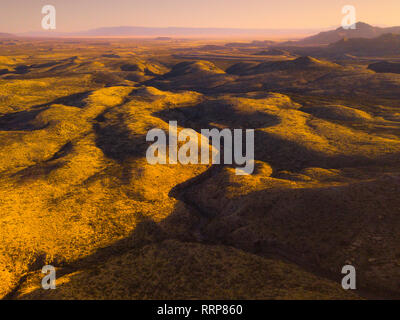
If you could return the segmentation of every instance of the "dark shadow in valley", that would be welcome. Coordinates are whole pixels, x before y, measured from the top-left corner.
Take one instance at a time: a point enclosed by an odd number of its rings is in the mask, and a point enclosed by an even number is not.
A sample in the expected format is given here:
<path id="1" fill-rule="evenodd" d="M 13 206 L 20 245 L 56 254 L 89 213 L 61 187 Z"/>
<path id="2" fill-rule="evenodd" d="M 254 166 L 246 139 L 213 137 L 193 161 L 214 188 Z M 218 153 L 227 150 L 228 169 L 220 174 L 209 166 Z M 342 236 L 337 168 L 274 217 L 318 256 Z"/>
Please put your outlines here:
<path id="1" fill-rule="evenodd" d="M 0 131 L 30 131 L 44 129 L 47 125 L 38 126 L 33 123 L 36 117 L 42 112 L 48 110 L 51 105 L 56 104 L 61 104 L 74 107 L 81 108 L 85 107 L 86 103 L 86 98 L 90 95 L 91 91 L 85 91 L 58 98 L 50 102 L 38 105 L 35 105 L 30 108 L 30 110 L 26 110 L 17 112 L 0 115 Z"/>
<path id="2" fill-rule="evenodd" d="M 145 157 L 147 148 L 151 144 L 146 141 L 146 135 L 133 135 L 125 125 L 122 120 L 118 123 L 107 124 L 104 120 L 103 115 L 101 115 L 96 119 L 97 123 L 94 124 L 94 130 L 96 134 L 96 146 L 102 150 L 105 156 L 116 161 L 121 164 L 128 159 Z"/>
<path id="3" fill-rule="evenodd" d="M 183 126 L 188 128 L 192 128 L 199 132 L 202 129 L 207 129 L 216 128 L 216 124 L 220 125 L 229 129 L 252 129 L 263 128 L 278 125 L 280 122 L 279 118 L 261 111 L 255 111 L 239 110 L 233 105 L 228 102 L 211 100 L 193 106 L 173 108 L 157 112 L 152 115 L 160 118 L 166 122 L 171 121 L 177 121 L 179 126 Z"/>
<path id="4" fill-rule="evenodd" d="M 42 126 L 38 126 L 31 122 L 36 118 L 36 116 L 49 108 L 47 107 L 42 108 L 23 111 L 12 113 L 10 113 L 0 116 L 0 131 L 30 131 L 44 129 L 47 125 Z"/>
<path id="5" fill-rule="evenodd" d="M 255 133 L 255 159 L 269 163 L 273 167 L 274 172 L 284 170 L 297 172 L 309 167 L 316 167 L 330 169 L 336 169 L 350 167 L 359 167 L 375 165 L 395 164 L 398 155 L 394 154 L 383 155 L 369 158 L 369 157 L 359 155 L 330 155 L 312 149 L 292 141 L 286 140 L 266 132 L 257 130 Z"/>
<path id="6" fill-rule="evenodd" d="M 50 103 L 48 104 L 61 104 L 69 106 L 73 106 L 75 107 L 82 108 L 86 106 L 86 98 L 93 92 L 91 91 L 84 91 L 86 92 L 82 92 L 73 94 L 63 97 L 54 100 Z"/>

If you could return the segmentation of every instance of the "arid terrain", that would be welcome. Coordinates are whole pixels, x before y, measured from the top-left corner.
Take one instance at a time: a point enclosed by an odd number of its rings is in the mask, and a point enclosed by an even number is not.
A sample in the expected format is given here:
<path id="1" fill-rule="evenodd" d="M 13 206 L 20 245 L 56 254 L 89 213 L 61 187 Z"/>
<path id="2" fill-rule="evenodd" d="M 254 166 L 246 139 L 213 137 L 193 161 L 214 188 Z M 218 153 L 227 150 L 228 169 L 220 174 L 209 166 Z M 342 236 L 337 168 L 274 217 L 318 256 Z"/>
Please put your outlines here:
<path id="1" fill-rule="evenodd" d="M 331 43 L 282 43 L 270 41 L 239 42 L 173 39 L 29 39 L 4 37 L 0 43 L 0 297 L 7 299 L 375 299 L 400 298 L 400 35 L 380 32 L 375 37 L 336 39 Z M 255 172 L 251 175 L 237 176 L 233 165 L 149 164 L 146 159 L 146 133 L 153 128 L 168 130 L 168 121 L 177 121 L 179 128 L 255 129 Z M 341 268 L 348 264 L 355 266 L 357 273 L 357 290 L 343 290 Z M 43 265 L 54 265 L 57 271 L 57 290 L 42 290 Z"/>

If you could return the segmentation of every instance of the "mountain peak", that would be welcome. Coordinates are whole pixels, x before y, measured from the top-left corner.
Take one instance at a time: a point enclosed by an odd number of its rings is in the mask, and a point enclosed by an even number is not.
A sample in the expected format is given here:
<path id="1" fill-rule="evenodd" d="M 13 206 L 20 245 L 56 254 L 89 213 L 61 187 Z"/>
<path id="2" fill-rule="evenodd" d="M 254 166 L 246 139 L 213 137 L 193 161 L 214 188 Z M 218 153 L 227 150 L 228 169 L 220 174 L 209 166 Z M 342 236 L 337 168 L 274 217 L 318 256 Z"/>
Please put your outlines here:
<path id="1" fill-rule="evenodd" d="M 377 28 L 367 23 L 361 21 L 357 21 L 355 25 L 356 25 L 356 29 L 348 29 L 344 29 L 343 26 L 338 27 L 336 30 L 336 31 L 347 30 L 357 30 L 357 29 L 362 30 Z"/>
<path id="2" fill-rule="evenodd" d="M 367 23 L 359 21 L 359 22 L 356 23 L 356 28 L 378 28 L 376 27 L 375 27 Z"/>

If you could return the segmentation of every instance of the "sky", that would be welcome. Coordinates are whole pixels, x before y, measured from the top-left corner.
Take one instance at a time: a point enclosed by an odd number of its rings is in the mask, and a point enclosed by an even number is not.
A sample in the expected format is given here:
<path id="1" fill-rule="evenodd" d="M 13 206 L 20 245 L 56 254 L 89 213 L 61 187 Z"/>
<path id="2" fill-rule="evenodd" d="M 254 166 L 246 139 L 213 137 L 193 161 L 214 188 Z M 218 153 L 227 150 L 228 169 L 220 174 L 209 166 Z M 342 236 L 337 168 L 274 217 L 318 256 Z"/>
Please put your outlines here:
<path id="1" fill-rule="evenodd" d="M 100 27 L 119 26 L 178 27 L 207 27 L 228 28 L 289 29 L 322 28 L 339 26 L 343 18 L 342 7 L 349 4 L 355 6 L 358 20 L 375 25 L 382 25 L 391 26 L 400 25 L 400 0 L 280 0 L 0 0 L 0 32 L 17 33 L 31 31 L 40 31 L 42 18 L 41 8 L 45 5 L 53 5 L 56 9 L 56 24 L 58 32 L 67 32 L 82 31 Z"/>

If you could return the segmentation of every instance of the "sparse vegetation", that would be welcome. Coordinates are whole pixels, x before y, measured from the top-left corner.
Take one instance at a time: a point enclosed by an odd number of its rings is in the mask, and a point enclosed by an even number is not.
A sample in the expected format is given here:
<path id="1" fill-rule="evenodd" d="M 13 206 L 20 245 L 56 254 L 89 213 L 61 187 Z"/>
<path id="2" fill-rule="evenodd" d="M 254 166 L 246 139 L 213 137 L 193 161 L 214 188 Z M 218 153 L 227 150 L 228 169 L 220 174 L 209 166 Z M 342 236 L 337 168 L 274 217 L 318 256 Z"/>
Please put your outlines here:
<path id="1" fill-rule="evenodd" d="M 268 48 L 275 43 L 265 42 L 237 45 L 182 44 L 168 40 L 112 40 L 105 42 L 93 40 L 62 41 L 25 40 L 12 47 L 0 45 L 0 250 L 0 297 L 18 299 L 345 299 L 399 297 L 400 209 L 400 75 L 367 70 L 368 61 L 355 59 L 335 61 L 319 57 L 295 57 L 292 52 Z M 255 173 L 248 176 L 236 176 L 234 168 L 228 165 L 149 165 L 146 160 L 146 133 L 153 128 L 167 129 L 169 120 L 177 120 L 180 128 L 232 128 L 255 129 Z M 341 265 L 352 263 L 357 267 L 359 290 L 351 293 L 342 290 L 339 282 Z M 58 274 L 57 291 L 40 290 L 41 267 L 45 264 L 55 265 Z M 201 54 L 216 49 L 225 62 L 177 59 L 176 52 Z M 253 61 L 260 53 L 272 55 L 265 61 Z M 249 56 L 238 63 L 237 55 Z M 237 57 L 231 60 L 233 48 Z"/>

